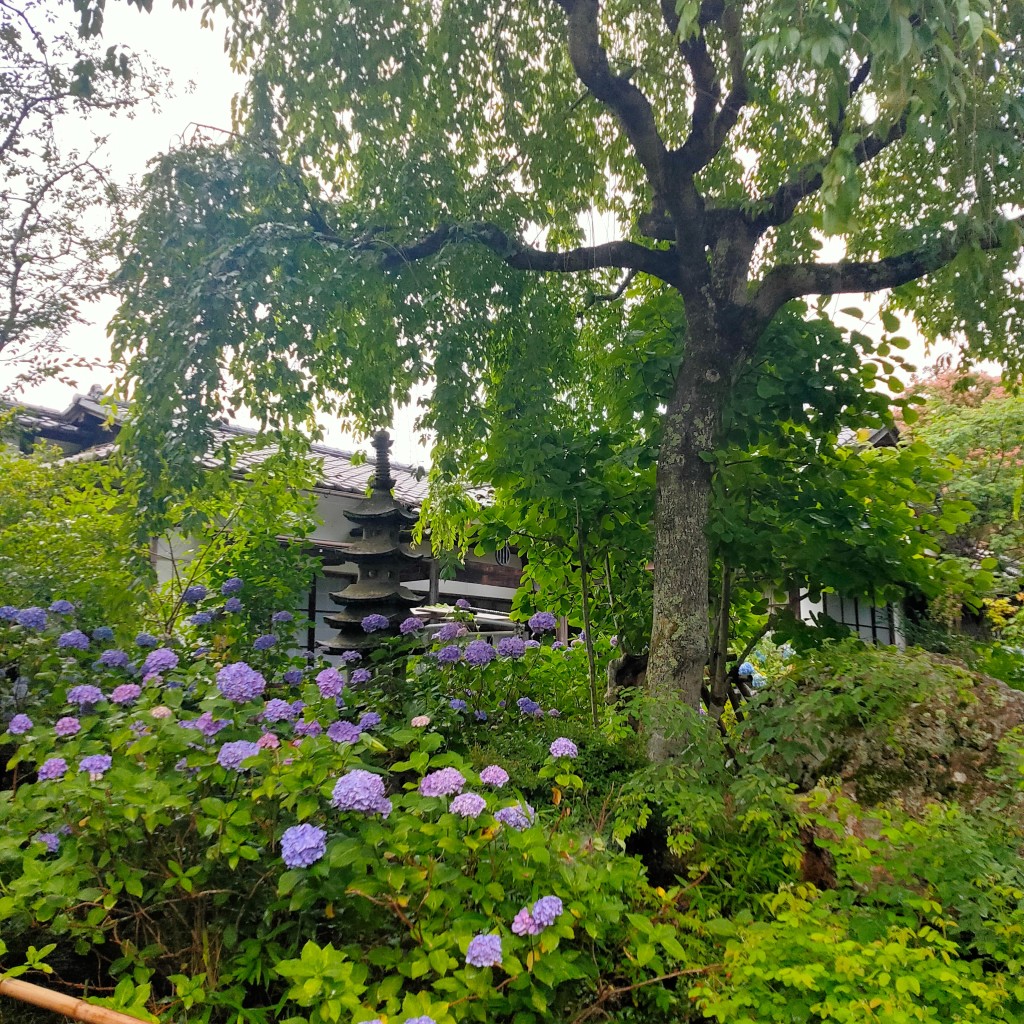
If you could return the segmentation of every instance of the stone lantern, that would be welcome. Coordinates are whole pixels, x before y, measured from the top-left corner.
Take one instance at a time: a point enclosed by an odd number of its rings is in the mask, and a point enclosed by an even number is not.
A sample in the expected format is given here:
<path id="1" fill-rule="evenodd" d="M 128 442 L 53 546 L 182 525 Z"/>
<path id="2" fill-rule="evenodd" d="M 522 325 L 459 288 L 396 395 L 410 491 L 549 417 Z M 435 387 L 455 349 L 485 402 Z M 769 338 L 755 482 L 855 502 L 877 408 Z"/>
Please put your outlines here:
<path id="1" fill-rule="evenodd" d="M 391 474 L 390 451 L 393 443 L 387 431 L 381 430 L 372 438 L 377 458 L 372 493 L 356 508 L 343 513 L 354 526 L 351 534 L 355 539 L 341 548 L 343 556 L 357 567 L 357 579 L 342 590 L 330 595 L 331 600 L 341 607 L 337 613 L 325 616 L 325 621 L 339 632 L 324 644 L 330 653 L 376 647 L 384 637 L 397 635 L 400 623 L 409 615 L 413 606 L 423 603 L 423 598 L 400 584 L 401 571 L 422 560 L 423 556 L 412 552 L 402 537 L 417 520 L 417 516 L 395 500 L 391 493 L 395 483 Z M 362 627 L 363 618 L 373 614 L 382 615 L 388 619 L 388 628 L 368 633 Z M 325 576 L 334 577 L 349 575 L 339 565 L 324 568 Z"/>

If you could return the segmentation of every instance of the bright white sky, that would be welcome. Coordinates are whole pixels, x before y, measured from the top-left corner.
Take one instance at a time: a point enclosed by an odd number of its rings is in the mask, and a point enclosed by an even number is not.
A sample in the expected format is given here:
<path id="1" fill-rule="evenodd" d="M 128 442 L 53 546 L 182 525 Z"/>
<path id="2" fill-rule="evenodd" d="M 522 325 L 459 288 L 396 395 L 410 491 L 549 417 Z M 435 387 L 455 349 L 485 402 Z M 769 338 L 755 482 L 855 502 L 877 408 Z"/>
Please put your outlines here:
<path id="1" fill-rule="evenodd" d="M 158 109 L 140 111 L 133 120 L 119 119 L 94 129 L 109 134 L 107 159 L 117 179 L 124 182 L 139 180 L 151 158 L 180 144 L 195 124 L 231 128 L 230 99 L 242 82 L 230 69 L 220 31 L 201 28 L 198 11 L 171 9 L 169 4 L 155 4 L 152 13 L 142 13 L 127 4 L 115 3 L 106 6 L 105 38 L 149 54 L 153 62 L 168 69 L 172 85 L 169 96 L 161 98 Z M 105 328 L 116 304 L 111 298 L 85 310 L 89 322 L 73 329 L 66 341 L 67 352 L 105 361 L 110 357 Z M 392 431 L 395 441 L 394 455 L 397 461 L 420 463 L 427 461 L 427 448 L 417 443 L 412 427 L 415 411 L 407 409 L 398 412 Z M 62 409 L 70 402 L 76 388 L 50 381 L 22 394 L 24 401 Z M 110 385 L 116 376 L 115 368 L 103 366 L 79 374 L 77 390 L 85 391 L 93 384 Z M 343 434 L 336 424 L 324 421 L 328 442 L 345 448 L 366 447 L 364 443 Z M 845 295 L 835 302 L 835 309 L 859 305 L 871 318 L 878 305 Z M 922 368 L 927 360 L 923 345 L 918 339 L 908 353 L 911 362 Z M 876 324 L 847 324 L 871 334 L 879 329 Z"/>

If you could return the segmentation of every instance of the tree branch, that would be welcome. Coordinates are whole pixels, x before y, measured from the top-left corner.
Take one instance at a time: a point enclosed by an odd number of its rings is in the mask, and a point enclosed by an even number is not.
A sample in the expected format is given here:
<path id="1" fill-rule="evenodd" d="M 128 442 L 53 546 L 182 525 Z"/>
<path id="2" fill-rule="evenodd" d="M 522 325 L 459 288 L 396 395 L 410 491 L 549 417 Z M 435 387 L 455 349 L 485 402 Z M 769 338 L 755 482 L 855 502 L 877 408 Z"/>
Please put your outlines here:
<path id="1" fill-rule="evenodd" d="M 817 264 L 799 264 L 776 267 L 767 274 L 758 289 L 754 301 L 754 307 L 762 316 L 770 319 L 785 302 L 802 295 L 831 295 L 847 293 L 867 293 L 896 287 L 938 271 L 951 262 L 967 245 L 974 243 L 984 250 L 992 250 L 1001 246 L 1000 225 L 992 225 L 982 233 L 976 228 L 958 229 L 914 249 L 874 261 L 845 261 Z M 1023 216 L 1002 223 L 1019 230 L 1024 223 Z"/>

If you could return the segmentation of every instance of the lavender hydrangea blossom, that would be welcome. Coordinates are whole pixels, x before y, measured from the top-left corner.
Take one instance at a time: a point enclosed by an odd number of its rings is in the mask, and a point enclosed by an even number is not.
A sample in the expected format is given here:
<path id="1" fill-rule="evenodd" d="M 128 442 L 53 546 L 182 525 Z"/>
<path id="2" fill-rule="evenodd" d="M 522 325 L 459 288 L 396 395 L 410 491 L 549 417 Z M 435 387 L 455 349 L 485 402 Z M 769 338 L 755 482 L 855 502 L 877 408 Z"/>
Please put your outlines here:
<path id="1" fill-rule="evenodd" d="M 371 670 L 364 668 L 353 670 L 350 677 L 352 683 L 355 685 L 362 685 L 368 683 L 372 678 Z"/>
<path id="2" fill-rule="evenodd" d="M 387 629 L 390 623 L 387 616 L 375 613 L 365 616 L 362 620 L 361 624 L 363 629 L 366 633 L 370 633 L 382 630 Z"/>
<path id="3" fill-rule="evenodd" d="M 326 852 L 326 831 L 307 822 L 286 829 L 281 838 L 281 854 L 286 866 L 291 869 L 308 867 L 320 860 Z"/>
<path id="4" fill-rule="evenodd" d="M 23 713 L 20 713 L 13 716 L 9 722 L 7 731 L 11 735 L 23 735 L 32 729 L 34 724 L 29 716 Z"/>
<path id="5" fill-rule="evenodd" d="M 208 591 L 204 585 L 200 584 L 193 584 L 186 588 L 182 594 L 182 601 L 187 604 L 194 605 L 206 598 Z"/>
<path id="6" fill-rule="evenodd" d="M 229 719 L 214 719 L 211 712 L 207 711 L 190 722 L 181 722 L 182 727 L 195 729 L 207 739 L 211 739 L 219 732 L 231 724 Z"/>
<path id="7" fill-rule="evenodd" d="M 73 687 L 67 694 L 67 702 L 85 709 L 101 702 L 105 699 L 101 690 L 96 686 L 89 684 L 83 684 Z"/>
<path id="8" fill-rule="evenodd" d="M 386 818 L 390 813 L 392 808 L 391 801 L 385 797 L 384 781 L 381 777 L 363 769 L 354 769 L 338 779 L 334 787 L 331 800 L 332 806 L 341 811 L 357 811 L 369 814 L 379 814 Z"/>
<path id="9" fill-rule="evenodd" d="M 194 626 L 203 626 L 211 624 L 213 620 L 212 613 L 205 611 L 199 611 L 188 617 L 187 622 Z"/>
<path id="10" fill-rule="evenodd" d="M 381 724 L 381 716 L 376 712 L 370 711 L 363 714 L 360 718 L 358 724 L 360 731 L 365 731 L 373 728 Z"/>
<path id="11" fill-rule="evenodd" d="M 217 754 L 217 761 L 223 768 L 239 772 L 243 770 L 242 765 L 243 761 L 260 753 L 261 749 L 256 742 L 244 740 L 224 742 Z"/>
<path id="12" fill-rule="evenodd" d="M 360 652 L 353 650 L 347 650 L 342 652 L 340 656 L 342 660 L 345 664 L 348 664 L 362 660 L 362 655 Z"/>
<path id="13" fill-rule="evenodd" d="M 299 737 L 315 737 L 321 735 L 324 731 L 321 723 L 315 719 L 308 721 L 297 721 L 294 727 L 295 735 Z"/>
<path id="14" fill-rule="evenodd" d="M 51 757 L 44 762 L 39 768 L 37 772 L 37 777 L 39 781 L 53 781 L 62 779 L 67 771 L 67 763 L 64 758 L 56 757 Z"/>
<path id="15" fill-rule="evenodd" d="M 104 668 L 127 669 L 130 665 L 130 659 L 126 652 L 116 648 L 112 648 L 102 652 L 97 661 L 97 665 Z"/>
<path id="16" fill-rule="evenodd" d="M 289 685 L 297 685 L 301 683 L 303 678 L 303 674 L 301 669 L 290 669 L 283 674 L 283 681 Z"/>
<path id="17" fill-rule="evenodd" d="M 455 607 L 460 610 L 466 611 L 471 610 L 471 605 L 469 601 L 464 598 L 459 598 L 455 603 Z"/>
<path id="18" fill-rule="evenodd" d="M 528 697 L 522 697 L 517 700 L 517 705 L 522 714 L 527 715 L 535 715 L 541 708 L 540 704 Z"/>
<path id="19" fill-rule="evenodd" d="M 130 683 L 126 683 L 115 687 L 111 694 L 110 700 L 114 703 L 120 705 L 128 705 L 133 703 L 138 699 L 142 692 L 142 688 L 138 684 Z"/>
<path id="20" fill-rule="evenodd" d="M 441 797 L 459 794 L 466 784 L 466 779 L 455 767 L 447 767 L 430 773 L 420 780 L 419 790 L 424 797 Z"/>
<path id="21" fill-rule="evenodd" d="M 257 651 L 263 651 L 268 650 L 276 645 L 277 641 L 277 637 L 271 634 L 265 634 L 256 638 L 253 644 L 253 649 Z"/>
<path id="22" fill-rule="evenodd" d="M 540 633 L 551 632 L 556 628 L 557 622 L 556 616 L 549 612 L 541 611 L 535 613 L 528 621 L 528 625 L 531 630 L 536 633 Z"/>
<path id="23" fill-rule="evenodd" d="M 56 833 L 48 832 L 38 832 L 33 838 L 34 842 L 43 844 L 49 853 L 58 853 L 60 844 L 60 838 Z"/>
<path id="24" fill-rule="evenodd" d="M 453 664 L 461 660 L 462 654 L 461 648 L 457 645 L 450 645 L 444 647 L 437 651 L 436 656 L 437 661 L 443 664 Z"/>
<path id="25" fill-rule="evenodd" d="M 495 813 L 495 818 L 503 824 L 517 831 L 522 831 L 530 827 L 535 819 L 535 810 L 527 803 L 523 803 L 514 805 L 501 809 Z"/>
<path id="26" fill-rule="evenodd" d="M 554 895 L 550 895 L 538 899 L 532 907 L 531 914 L 535 922 L 543 929 L 552 926 L 563 911 L 563 904 L 561 899 Z"/>
<path id="27" fill-rule="evenodd" d="M 468 705 L 467 705 L 466 701 L 458 698 L 454 698 L 449 701 L 449 707 L 456 712 L 461 712 L 466 710 Z"/>
<path id="28" fill-rule="evenodd" d="M 19 610 L 15 606 L 9 605 L 0 606 L 0 621 L 13 622 L 15 621 Z"/>
<path id="29" fill-rule="evenodd" d="M 81 724 L 78 718 L 73 716 L 65 716 L 58 719 L 54 725 L 54 733 L 59 737 L 64 738 L 76 735 L 81 730 Z"/>
<path id="30" fill-rule="evenodd" d="M 340 720 L 331 724 L 327 730 L 327 735 L 333 742 L 349 744 L 354 744 L 360 739 L 361 731 L 359 727 L 350 722 Z"/>
<path id="31" fill-rule="evenodd" d="M 519 637 L 505 637 L 498 642 L 497 649 L 497 653 L 501 656 L 516 659 L 523 657 L 526 650 L 526 641 Z"/>
<path id="32" fill-rule="evenodd" d="M 402 635 L 407 635 L 419 630 L 421 626 L 420 620 L 414 616 L 410 616 L 401 622 L 399 629 Z"/>
<path id="33" fill-rule="evenodd" d="M 222 695 L 233 702 L 244 703 L 254 699 L 262 694 L 267 686 L 263 675 L 244 662 L 236 662 L 224 666 L 217 674 L 217 686 Z"/>
<path id="34" fill-rule="evenodd" d="M 515 916 L 511 925 L 511 929 L 514 934 L 522 936 L 539 934 L 541 930 L 540 926 L 536 923 L 527 907 L 523 907 Z"/>
<path id="35" fill-rule="evenodd" d="M 500 934 L 479 934 L 470 941 L 466 954 L 466 963 L 470 966 L 481 968 L 500 966 L 502 959 L 502 944 Z"/>
<path id="36" fill-rule="evenodd" d="M 147 632 L 141 632 L 135 637 L 134 642 L 136 646 L 146 649 L 155 647 L 159 640 L 153 635 Z"/>
<path id="37" fill-rule="evenodd" d="M 459 638 L 467 634 L 466 628 L 461 623 L 455 622 L 449 622 L 444 624 L 438 629 L 434 635 L 436 641 L 446 643 Z"/>
<path id="38" fill-rule="evenodd" d="M 286 624 L 291 622 L 295 619 L 291 612 L 285 610 L 281 610 L 274 613 L 271 618 L 271 622 L 274 624 Z"/>
<path id="39" fill-rule="evenodd" d="M 486 808 L 486 799 L 475 793 L 467 792 L 460 794 L 453 799 L 450 805 L 451 812 L 465 818 L 476 819 Z"/>
<path id="40" fill-rule="evenodd" d="M 578 755 L 578 749 L 575 743 L 564 737 L 559 737 L 552 742 L 549 748 L 550 756 L 557 757 L 576 758 Z"/>
<path id="41" fill-rule="evenodd" d="M 39 607 L 30 607 L 19 611 L 15 617 L 15 622 L 20 626 L 27 629 L 37 630 L 41 630 L 45 628 L 47 621 L 46 611 Z"/>
<path id="42" fill-rule="evenodd" d="M 87 634 L 78 629 L 74 629 L 61 634 L 57 641 L 57 648 L 64 650 L 71 649 L 84 651 L 88 649 L 90 645 L 90 640 Z"/>
<path id="43" fill-rule="evenodd" d="M 55 614 L 64 615 L 71 615 L 74 611 L 74 607 L 73 603 L 65 599 L 57 599 L 49 607 L 49 611 Z"/>
<path id="44" fill-rule="evenodd" d="M 475 720 L 482 723 L 488 721 L 488 716 L 486 712 L 481 709 L 476 709 L 473 713 Z"/>
<path id="45" fill-rule="evenodd" d="M 237 613 L 241 611 L 243 607 L 241 599 L 235 596 L 231 596 L 225 602 L 223 608 L 226 613 Z"/>
<path id="46" fill-rule="evenodd" d="M 108 626 L 100 626 L 93 630 L 92 638 L 98 642 L 110 642 L 114 637 L 114 630 Z"/>
<path id="47" fill-rule="evenodd" d="M 489 765 L 482 770 L 480 774 L 480 779 L 482 783 L 497 788 L 502 788 L 509 782 L 509 775 L 504 769 L 497 765 Z"/>
<path id="48" fill-rule="evenodd" d="M 466 647 L 464 656 L 467 663 L 474 667 L 483 667 L 490 663 L 496 656 L 495 648 L 490 644 L 483 640 L 473 640 Z"/>
<path id="49" fill-rule="evenodd" d="M 179 663 L 178 655 L 171 649 L 163 647 L 153 650 L 146 658 L 142 667 L 143 677 L 175 669 Z"/>
<path id="50" fill-rule="evenodd" d="M 226 597 L 236 593 L 241 590 L 244 584 L 242 578 L 234 577 L 227 580 L 221 585 L 220 590 L 221 595 Z"/>
<path id="51" fill-rule="evenodd" d="M 102 777 L 110 768 L 112 763 L 112 759 L 111 755 L 103 754 L 85 756 L 79 761 L 78 772 L 87 772 L 94 780 Z"/>
<path id="52" fill-rule="evenodd" d="M 344 679 L 337 669 L 330 667 L 321 671 L 316 677 L 316 683 L 322 696 L 326 698 L 336 698 L 342 694 L 345 684 Z"/>
<path id="53" fill-rule="evenodd" d="M 289 702 L 279 698 L 273 698 L 266 703 L 262 715 L 263 719 L 268 722 L 292 721 L 297 717 L 298 713 Z"/>

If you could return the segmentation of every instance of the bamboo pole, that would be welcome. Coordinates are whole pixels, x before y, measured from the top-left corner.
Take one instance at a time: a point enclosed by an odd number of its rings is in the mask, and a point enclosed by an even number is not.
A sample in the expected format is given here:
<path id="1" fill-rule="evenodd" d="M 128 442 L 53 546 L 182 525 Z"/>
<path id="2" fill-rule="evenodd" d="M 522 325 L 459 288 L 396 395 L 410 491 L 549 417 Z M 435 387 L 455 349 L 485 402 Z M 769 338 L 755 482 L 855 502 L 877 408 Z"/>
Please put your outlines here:
<path id="1" fill-rule="evenodd" d="M 140 1019 L 114 1010 L 88 1003 L 81 999 L 53 991 L 37 985 L 15 979 L 0 979 L 0 995 L 5 995 L 17 1000 L 37 1006 L 88 1024 L 139 1024 Z"/>

